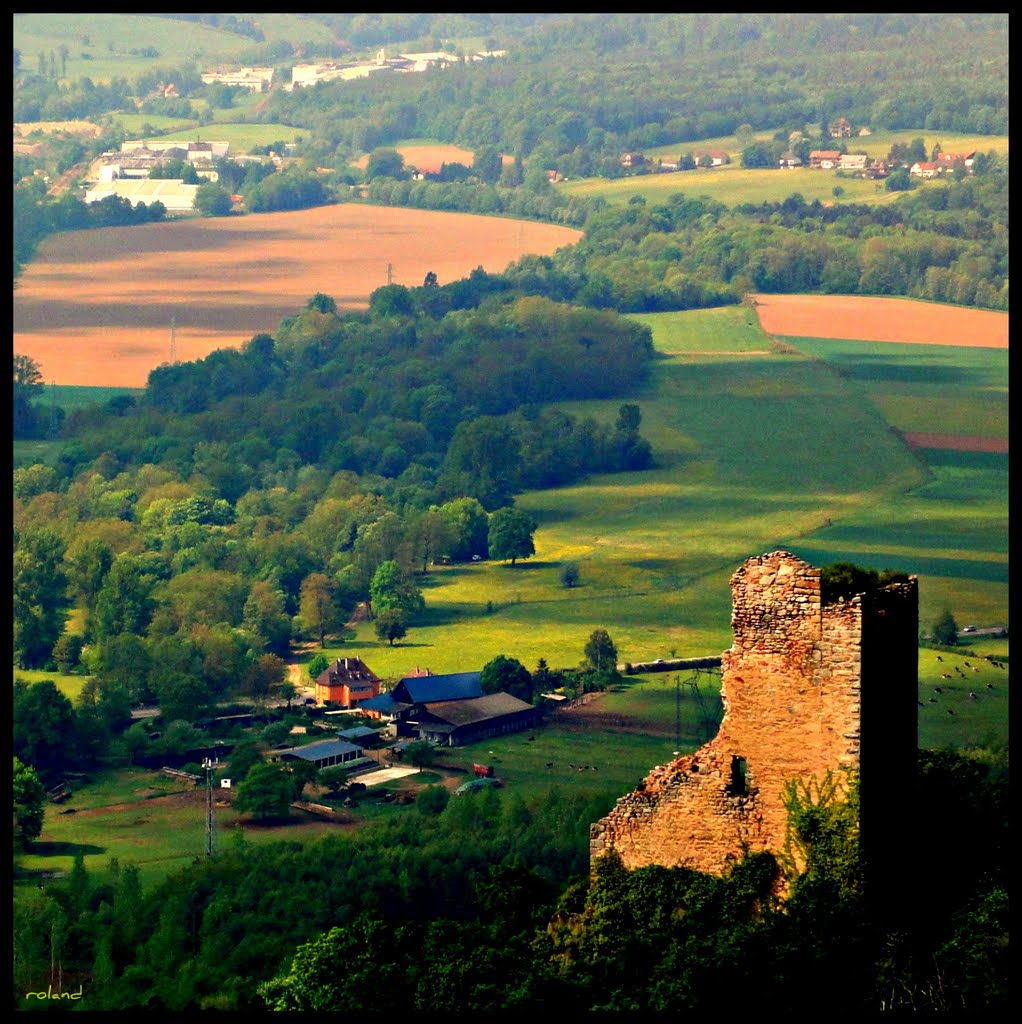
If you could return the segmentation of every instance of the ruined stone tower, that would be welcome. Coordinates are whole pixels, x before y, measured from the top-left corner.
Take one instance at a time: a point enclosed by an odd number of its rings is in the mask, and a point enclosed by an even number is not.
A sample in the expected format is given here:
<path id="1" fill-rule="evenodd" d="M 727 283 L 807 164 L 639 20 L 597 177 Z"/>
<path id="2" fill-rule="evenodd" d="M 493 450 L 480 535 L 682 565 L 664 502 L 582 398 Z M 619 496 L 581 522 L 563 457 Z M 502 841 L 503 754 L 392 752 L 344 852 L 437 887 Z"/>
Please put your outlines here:
<path id="1" fill-rule="evenodd" d="M 916 578 L 824 605 L 821 601 L 820 570 L 784 550 L 750 558 L 731 576 L 733 645 L 722 657 L 723 719 L 717 737 L 694 753 L 653 769 L 636 791 L 621 798 L 608 816 L 591 826 L 591 860 L 613 847 L 629 869 L 648 865 L 681 866 L 720 875 L 746 851 L 783 850 L 786 820 L 782 797 L 787 781 L 821 775 L 828 769 L 852 768 L 860 777 L 860 847 L 865 857 L 879 867 L 887 854 L 896 852 L 911 802 L 917 740 L 917 698 L 918 595 Z"/>

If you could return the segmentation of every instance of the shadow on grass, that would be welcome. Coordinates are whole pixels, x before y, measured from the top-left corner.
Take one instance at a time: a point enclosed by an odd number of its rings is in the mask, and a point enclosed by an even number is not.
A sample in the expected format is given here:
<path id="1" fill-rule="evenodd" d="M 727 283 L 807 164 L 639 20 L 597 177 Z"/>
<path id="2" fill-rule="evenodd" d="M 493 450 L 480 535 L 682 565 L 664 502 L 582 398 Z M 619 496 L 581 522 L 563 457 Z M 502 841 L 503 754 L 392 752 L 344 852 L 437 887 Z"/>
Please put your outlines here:
<path id="1" fill-rule="evenodd" d="M 52 857 L 56 856 L 73 857 L 80 853 L 84 856 L 91 856 L 105 853 L 107 848 L 85 843 L 61 842 L 38 840 L 30 846 L 30 852 L 34 855 L 44 857 Z"/>

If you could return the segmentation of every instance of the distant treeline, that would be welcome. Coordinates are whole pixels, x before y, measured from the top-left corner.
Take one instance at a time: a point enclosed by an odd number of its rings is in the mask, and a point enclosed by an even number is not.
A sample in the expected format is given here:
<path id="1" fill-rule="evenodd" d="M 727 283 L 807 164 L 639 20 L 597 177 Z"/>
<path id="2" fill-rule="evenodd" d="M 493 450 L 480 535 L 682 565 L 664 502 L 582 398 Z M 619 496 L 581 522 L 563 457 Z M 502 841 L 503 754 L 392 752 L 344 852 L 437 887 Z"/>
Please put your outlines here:
<path id="1" fill-rule="evenodd" d="M 264 118 L 309 129 L 303 152 L 322 166 L 334 166 L 378 147 L 409 138 L 430 138 L 474 148 L 489 145 L 573 177 L 619 173 L 621 152 L 728 135 L 745 123 L 758 130 L 811 125 L 826 129 L 838 115 L 875 130 L 912 128 L 984 134 L 1008 134 L 1007 23 L 1005 15 L 791 14 L 695 15 L 632 13 L 557 17 L 530 24 L 500 26 L 499 38 L 508 48 L 507 58 L 422 74 L 386 76 L 319 85 L 313 90 L 272 93 Z"/>

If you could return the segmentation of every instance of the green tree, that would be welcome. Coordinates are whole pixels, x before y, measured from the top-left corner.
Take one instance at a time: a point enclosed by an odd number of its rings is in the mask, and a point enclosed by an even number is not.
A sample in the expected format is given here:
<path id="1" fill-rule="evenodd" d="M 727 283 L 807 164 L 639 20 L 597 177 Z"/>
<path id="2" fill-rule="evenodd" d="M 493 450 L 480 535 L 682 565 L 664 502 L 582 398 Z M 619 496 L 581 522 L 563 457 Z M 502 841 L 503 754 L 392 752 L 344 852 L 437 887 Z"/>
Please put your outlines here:
<path id="1" fill-rule="evenodd" d="M 338 605 L 337 596 L 337 589 L 334 579 L 323 573 L 312 573 L 301 583 L 299 617 L 306 630 L 318 638 L 321 647 L 325 647 L 325 637 L 328 632 L 333 632 L 343 626 L 346 617 Z"/>
<path id="2" fill-rule="evenodd" d="M 944 609 L 931 627 L 932 640 L 936 643 L 947 646 L 956 646 L 958 642 L 958 627 L 955 619 L 950 610 Z"/>
<path id="3" fill-rule="evenodd" d="M 410 744 L 404 751 L 404 760 L 421 770 L 433 764 L 436 758 L 436 747 L 427 741 L 421 740 Z"/>
<path id="4" fill-rule="evenodd" d="M 14 681 L 12 710 L 13 724 L 13 755 L 20 758 L 24 763 L 33 765 L 47 782 L 58 777 L 63 770 L 75 763 L 77 752 L 77 733 L 74 710 L 70 700 L 58 690 L 54 681 L 45 679 L 32 684 L 17 676 Z"/>
<path id="5" fill-rule="evenodd" d="M 406 571 L 394 560 L 386 560 L 377 567 L 370 584 L 369 595 L 374 614 L 379 615 L 390 610 L 395 610 L 401 613 L 406 622 L 425 608 L 425 602 L 421 590 L 410 572 Z"/>
<path id="6" fill-rule="evenodd" d="M 330 667 L 330 662 L 322 653 L 317 653 L 309 662 L 306 669 L 309 679 L 315 682 L 321 674 Z"/>
<path id="7" fill-rule="evenodd" d="M 592 631 L 584 649 L 585 662 L 587 667 L 597 672 L 604 672 L 616 670 L 618 651 L 606 628 L 598 628 Z"/>
<path id="8" fill-rule="evenodd" d="M 114 559 L 97 596 L 94 628 L 97 639 L 101 640 L 122 633 L 145 635 L 156 604 L 153 594 L 157 581 L 147 562 L 137 556 L 121 554 Z"/>
<path id="9" fill-rule="evenodd" d="M 270 581 L 262 580 L 253 583 L 243 609 L 242 627 L 253 637 L 258 649 L 284 657 L 289 652 L 292 629 L 290 619 L 287 614 L 284 595 Z"/>
<path id="10" fill-rule="evenodd" d="M 385 609 L 377 614 L 374 625 L 375 632 L 379 640 L 387 640 L 391 647 L 395 641 L 407 636 L 406 614 L 399 608 L 394 607 Z"/>
<path id="11" fill-rule="evenodd" d="M 205 182 L 199 186 L 195 194 L 194 207 L 197 212 L 206 217 L 221 217 L 229 215 L 233 206 L 230 194 L 219 184 L 212 182 Z"/>
<path id="12" fill-rule="evenodd" d="M 371 153 L 367 163 L 366 176 L 368 180 L 380 177 L 388 177 L 398 179 L 408 178 L 408 173 L 405 168 L 403 156 L 396 150 L 389 148 L 377 148 Z"/>
<path id="13" fill-rule="evenodd" d="M 291 779 L 292 789 L 292 797 L 294 801 L 301 800 L 306 786 L 316 784 L 319 777 L 319 768 L 311 761 L 298 758 L 288 761 L 287 768 Z"/>
<path id="14" fill-rule="evenodd" d="M 488 537 L 489 521 L 487 513 L 480 502 L 476 498 L 467 497 L 452 500 L 440 506 L 440 511 L 450 525 L 453 535 L 450 545 L 443 553 L 454 561 L 466 561 L 476 558 L 485 560 L 488 556 Z"/>
<path id="15" fill-rule="evenodd" d="M 535 553 L 533 535 L 537 527 L 535 519 L 528 513 L 513 507 L 499 508 L 491 514 L 489 522 L 488 543 L 491 558 L 505 560 L 510 559 L 512 567 L 518 558 L 526 559 Z"/>
<path id="16" fill-rule="evenodd" d="M 480 674 L 480 684 L 484 693 L 506 692 L 524 701 L 532 703 L 533 697 L 533 678 L 525 667 L 516 659 L 499 654 L 485 665 Z"/>
<path id="17" fill-rule="evenodd" d="M 334 765 L 320 770 L 318 780 L 321 785 L 325 786 L 330 794 L 335 797 L 347 786 L 349 778 L 349 772 L 341 765 Z"/>
<path id="18" fill-rule="evenodd" d="M 441 491 L 452 497 L 468 496 L 476 498 L 487 511 L 508 505 L 518 487 L 518 473 L 520 461 L 520 445 L 509 422 L 502 417 L 482 416 L 457 424 L 445 457 L 438 484 Z"/>
<path id="19" fill-rule="evenodd" d="M 79 667 L 80 658 L 84 643 L 84 638 L 76 634 L 64 633 L 56 642 L 53 649 L 53 659 L 59 672 L 63 674 L 69 674 Z"/>
<path id="20" fill-rule="evenodd" d="M 300 1012 L 341 1011 L 348 1013 L 390 1011 L 397 1013 L 408 1009 L 403 966 L 380 959 L 379 950 L 393 947 L 398 936 L 394 927 L 363 913 L 354 920 L 298 947 L 285 973 L 260 986 L 259 995 L 269 1009 Z M 339 961 L 346 965 L 343 972 L 337 970 Z"/>
<path id="21" fill-rule="evenodd" d="M 34 768 L 24 763 L 16 755 L 13 759 L 13 797 L 14 841 L 19 848 L 24 849 L 41 834 L 44 815 L 45 790 Z"/>
<path id="22" fill-rule="evenodd" d="M 563 563 L 560 573 L 560 581 L 564 587 L 571 589 L 579 585 L 580 579 L 580 567 L 577 561 L 571 560 Z"/>
<path id="23" fill-rule="evenodd" d="M 257 819 L 279 819 L 288 817 L 290 805 L 294 798 L 294 780 L 290 771 L 277 763 L 261 762 L 251 767 L 240 784 L 233 805 L 240 813 L 250 815 Z"/>
<path id="24" fill-rule="evenodd" d="M 234 748 L 229 759 L 225 776 L 232 780 L 232 785 L 239 785 L 247 776 L 252 767 L 262 762 L 262 747 L 257 743 L 250 741 L 243 741 Z"/>
<path id="25" fill-rule="evenodd" d="M 245 669 L 239 684 L 240 693 L 262 704 L 279 695 L 281 686 L 287 681 L 287 664 L 279 657 L 272 654 L 262 654 Z"/>
<path id="26" fill-rule="evenodd" d="M 14 439 L 35 437 L 38 431 L 37 412 L 32 402 L 42 391 L 44 387 L 42 373 L 37 362 L 30 357 L 24 355 L 14 354 L 13 360 L 13 393 Z"/>
<path id="27" fill-rule="evenodd" d="M 418 812 L 427 817 L 435 817 L 440 815 L 445 809 L 450 799 L 450 791 L 443 786 L 435 785 L 422 789 L 416 796 L 415 805 Z"/>
<path id="28" fill-rule="evenodd" d="M 21 668 L 41 667 L 49 658 L 56 642 L 63 630 L 66 583 L 63 567 L 65 543 L 55 531 L 43 526 L 18 538 L 13 558 L 13 615 L 15 663 Z"/>

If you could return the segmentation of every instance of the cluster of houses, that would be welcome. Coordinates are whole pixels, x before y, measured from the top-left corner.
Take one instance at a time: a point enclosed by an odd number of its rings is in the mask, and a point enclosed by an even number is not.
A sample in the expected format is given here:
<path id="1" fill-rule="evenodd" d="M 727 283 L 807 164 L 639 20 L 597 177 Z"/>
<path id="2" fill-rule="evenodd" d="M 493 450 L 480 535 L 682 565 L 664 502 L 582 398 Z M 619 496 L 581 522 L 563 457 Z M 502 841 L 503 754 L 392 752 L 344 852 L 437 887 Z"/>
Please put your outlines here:
<path id="1" fill-rule="evenodd" d="M 282 85 L 286 91 L 313 86 L 321 82 L 336 81 L 347 81 L 364 78 L 381 73 L 418 73 L 433 68 L 442 68 L 461 63 L 469 63 L 506 56 L 506 50 L 480 51 L 458 56 L 445 51 L 402 53 L 388 58 L 382 48 L 372 60 L 343 62 L 333 61 L 305 64 L 297 64 L 292 68 L 291 81 Z"/>
<path id="2" fill-rule="evenodd" d="M 451 747 L 533 728 L 541 723 L 542 710 L 507 693 L 483 693 L 479 671 L 435 675 L 430 669 L 416 668 L 388 691 L 382 691 L 382 680 L 357 656 L 336 659 L 315 681 L 316 704 L 359 713 L 382 724 L 382 735 L 395 740 L 423 740 L 438 745 Z"/>
<path id="3" fill-rule="evenodd" d="M 885 160 L 872 158 L 864 154 L 821 149 L 810 151 L 807 163 L 790 149 L 779 156 L 778 165 L 781 170 L 797 170 L 805 167 L 812 170 L 840 170 L 871 179 L 885 179 L 893 168 Z M 951 172 L 960 167 L 971 174 L 976 153 L 972 151 L 964 154 L 940 153 L 933 162 L 919 161 L 907 166 L 911 175 L 929 179 Z M 678 171 L 682 166 L 682 159 L 651 159 L 638 152 L 626 152 L 620 158 L 621 166 L 632 171 L 643 170 L 654 173 Z M 693 155 L 697 166 L 713 168 L 731 163 L 730 155 L 724 151 L 710 150 Z"/>
<path id="4" fill-rule="evenodd" d="M 128 199 L 134 206 L 161 201 L 170 215 L 189 213 L 194 209 L 195 198 L 199 185 L 186 183 L 180 178 L 151 177 L 155 169 L 170 163 L 188 162 L 201 180 L 215 182 L 220 179 L 214 162 L 228 157 L 237 164 L 250 161 L 263 162 L 265 157 L 230 153 L 230 144 L 225 141 L 180 141 L 134 140 L 123 142 L 119 151 L 104 152 L 93 166 L 91 174 L 93 181 L 83 197 L 86 203 L 97 202 L 111 195 Z M 282 166 L 294 150 L 294 144 L 287 144 L 284 153 L 270 153 L 268 159 L 278 167 Z M 234 196 L 235 204 L 240 203 L 242 197 Z"/>

